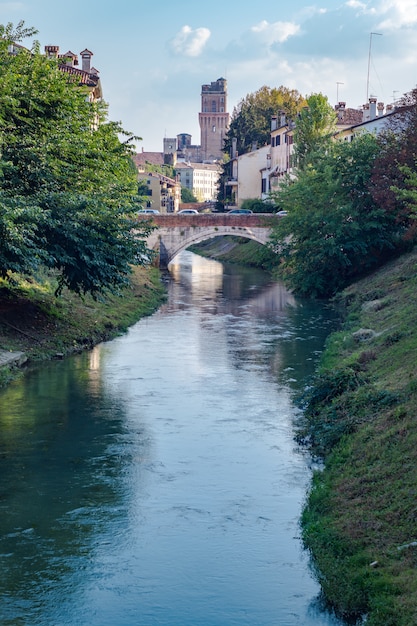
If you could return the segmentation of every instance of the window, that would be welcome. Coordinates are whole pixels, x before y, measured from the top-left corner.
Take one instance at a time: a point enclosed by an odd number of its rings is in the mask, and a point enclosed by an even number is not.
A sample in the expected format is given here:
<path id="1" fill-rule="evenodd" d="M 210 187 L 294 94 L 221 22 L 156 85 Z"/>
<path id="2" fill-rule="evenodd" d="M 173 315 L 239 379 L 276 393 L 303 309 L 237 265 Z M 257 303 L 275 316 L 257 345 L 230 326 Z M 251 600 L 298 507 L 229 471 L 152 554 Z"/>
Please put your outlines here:
<path id="1" fill-rule="evenodd" d="M 262 183 L 261 181 L 262 189 L 262 193 L 266 193 L 267 189 L 266 184 L 267 182 L 265 178 L 262 178 Z"/>
<path id="2" fill-rule="evenodd" d="M 280 145 L 281 141 L 281 137 L 279 134 L 277 137 L 276 135 L 275 141 L 276 141 L 275 145 L 278 146 Z"/>
<path id="3" fill-rule="evenodd" d="M 212 100 L 211 105 L 211 112 L 216 112 L 216 101 L 214 100 Z"/>

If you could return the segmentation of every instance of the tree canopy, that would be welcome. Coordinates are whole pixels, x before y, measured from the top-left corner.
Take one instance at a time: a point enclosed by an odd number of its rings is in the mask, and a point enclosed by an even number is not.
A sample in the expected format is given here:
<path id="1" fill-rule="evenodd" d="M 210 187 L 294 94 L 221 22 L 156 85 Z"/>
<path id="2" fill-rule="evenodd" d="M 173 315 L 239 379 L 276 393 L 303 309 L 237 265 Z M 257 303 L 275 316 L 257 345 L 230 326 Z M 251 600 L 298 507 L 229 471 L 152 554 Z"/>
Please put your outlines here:
<path id="1" fill-rule="evenodd" d="M 225 157 L 218 183 L 217 208 L 221 209 L 225 201 L 232 201 L 233 199 L 228 197 L 228 188 L 226 184 L 227 180 L 230 176 L 230 159 L 233 141 L 236 141 L 236 150 L 239 155 L 252 150 L 254 146 L 260 147 L 268 144 L 270 140 L 271 124 L 271 118 L 282 112 L 290 119 L 295 119 L 298 113 L 307 103 L 297 90 L 292 90 L 285 87 L 273 88 L 263 86 L 257 91 L 249 94 L 241 100 L 233 112 L 229 129 L 226 136 L 223 149 Z"/>
<path id="2" fill-rule="evenodd" d="M 131 264 L 141 262 L 146 252 L 144 237 L 147 233 L 145 224 L 140 226 L 133 220 L 138 201 L 136 171 L 131 157 L 133 136 L 125 131 L 119 123 L 108 121 L 106 103 L 89 101 L 87 88 L 79 86 L 77 77 L 59 69 L 58 60 L 48 58 L 41 54 L 36 43 L 28 50 L 20 45 L 12 55 L 9 47 L 23 37 L 32 36 L 35 29 L 26 29 L 20 21 L 15 30 L 11 24 L 0 26 L 0 63 L 2 70 L 0 77 L 0 234 L 0 276 L 10 278 L 13 272 L 32 273 L 42 264 L 57 272 L 58 280 L 57 293 L 65 286 L 79 293 L 89 292 L 96 296 L 102 290 L 115 288 L 127 280 Z"/>
<path id="3" fill-rule="evenodd" d="M 281 273 L 288 283 L 296 292 L 306 296 L 329 297 L 366 271 L 383 263 L 398 243 L 405 227 L 398 219 L 395 211 L 388 212 L 373 199 L 371 182 L 373 170 L 380 148 L 378 140 L 373 134 L 362 134 L 350 143 L 334 142 L 326 152 L 302 169 L 297 170 L 297 179 L 287 181 L 275 195 L 277 203 L 289 213 L 280 220 L 272 238 L 272 244 L 281 261 Z"/>
<path id="4" fill-rule="evenodd" d="M 316 153 L 327 149 L 331 141 L 336 128 L 337 115 L 329 103 L 327 97 L 320 93 L 318 94 L 311 94 L 307 99 L 307 106 L 302 109 L 297 118 L 294 134 L 295 151 L 296 161 L 299 168 L 303 167 L 310 161 L 315 158 Z"/>
<path id="5" fill-rule="evenodd" d="M 282 111 L 290 118 L 294 119 L 298 113 L 306 103 L 304 97 L 296 90 L 291 90 L 283 86 L 272 88 L 264 86 L 257 91 L 249 94 L 241 100 L 233 112 L 229 129 L 225 142 L 224 151 L 230 154 L 233 138 L 237 139 L 237 150 L 240 155 L 251 150 L 254 144 L 260 147 L 269 143 L 272 117 Z"/>

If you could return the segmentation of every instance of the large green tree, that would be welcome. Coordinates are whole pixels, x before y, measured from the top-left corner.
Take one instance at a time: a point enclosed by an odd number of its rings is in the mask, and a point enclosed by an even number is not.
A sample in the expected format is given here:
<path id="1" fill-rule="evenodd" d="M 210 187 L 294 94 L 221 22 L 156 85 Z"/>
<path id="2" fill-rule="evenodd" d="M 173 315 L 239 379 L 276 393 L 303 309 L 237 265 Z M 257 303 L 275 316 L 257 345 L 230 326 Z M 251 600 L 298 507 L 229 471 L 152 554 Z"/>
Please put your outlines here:
<path id="1" fill-rule="evenodd" d="M 268 144 L 270 140 L 271 124 L 272 117 L 284 113 L 288 119 L 294 120 L 299 112 L 306 103 L 304 97 L 296 90 L 292 90 L 282 86 L 278 88 L 272 88 L 264 86 L 257 91 L 249 94 L 238 103 L 233 112 L 230 126 L 225 139 L 224 148 L 225 157 L 218 183 L 217 207 L 220 211 L 225 203 L 233 201 L 229 193 L 229 188 L 226 184 L 231 175 L 230 167 L 230 158 L 233 146 L 235 142 L 237 154 L 243 154 L 252 150 L 254 146 L 260 147 Z"/>
<path id="2" fill-rule="evenodd" d="M 145 225 L 138 226 L 132 218 L 138 202 L 136 171 L 131 158 L 133 137 L 117 123 L 108 121 L 106 103 L 90 102 L 86 88 L 79 86 L 76 77 L 60 70 L 56 59 L 50 59 L 41 54 L 36 43 L 28 50 L 20 46 L 15 54 L 10 54 L 10 46 L 20 38 L 34 35 L 33 29 L 25 29 L 22 21 L 14 30 L 11 24 L 0 27 L 3 36 L 0 40 L 0 218 L 0 232 L 4 235 L 0 243 L 0 275 L 8 278 L 12 272 L 31 272 L 40 263 L 58 272 L 58 292 L 65 286 L 79 293 L 89 292 L 96 296 L 102 290 L 115 288 L 127 280 L 131 265 L 145 258 L 146 248 L 144 239 L 148 229 Z"/>
<path id="3" fill-rule="evenodd" d="M 396 219 L 402 222 L 408 229 L 407 237 L 412 239 L 417 231 L 417 223 L 415 219 L 415 207 L 413 211 L 410 201 L 416 188 L 416 181 L 415 176 L 417 157 L 417 89 L 414 89 L 403 97 L 397 108 L 389 118 L 386 128 L 379 136 L 380 150 L 374 166 L 372 178 L 372 194 L 375 201 L 387 211 L 395 213 Z"/>
<path id="4" fill-rule="evenodd" d="M 364 272 L 384 262 L 398 242 L 404 228 L 402 223 L 396 219 L 395 211 L 389 212 L 375 202 L 372 196 L 371 181 L 374 164 L 380 149 L 378 140 L 373 134 L 363 134 L 350 143 L 336 142 L 307 166 L 297 171 L 297 180 L 288 180 L 275 196 L 276 203 L 289 212 L 280 221 L 273 235 L 273 246 L 281 261 L 280 271 L 289 284 L 298 294 L 328 298 Z"/>
<path id="5" fill-rule="evenodd" d="M 319 93 L 317 94 L 311 94 L 307 99 L 307 106 L 302 109 L 297 118 L 294 134 L 295 154 L 298 168 L 302 168 L 315 159 L 316 154 L 327 150 L 332 140 L 336 127 L 337 116 L 334 110 L 329 103 L 327 97 Z"/>
<path id="6" fill-rule="evenodd" d="M 224 151 L 229 154 L 233 139 L 236 138 L 236 147 L 239 154 L 245 153 L 251 150 L 254 144 L 260 147 L 269 143 L 270 139 L 271 123 L 272 116 L 278 115 L 281 111 L 294 120 L 298 113 L 306 103 L 304 97 L 296 90 L 292 90 L 285 87 L 273 88 L 263 86 L 257 91 L 249 94 L 238 103 L 232 114 L 230 125 L 225 142 Z"/>

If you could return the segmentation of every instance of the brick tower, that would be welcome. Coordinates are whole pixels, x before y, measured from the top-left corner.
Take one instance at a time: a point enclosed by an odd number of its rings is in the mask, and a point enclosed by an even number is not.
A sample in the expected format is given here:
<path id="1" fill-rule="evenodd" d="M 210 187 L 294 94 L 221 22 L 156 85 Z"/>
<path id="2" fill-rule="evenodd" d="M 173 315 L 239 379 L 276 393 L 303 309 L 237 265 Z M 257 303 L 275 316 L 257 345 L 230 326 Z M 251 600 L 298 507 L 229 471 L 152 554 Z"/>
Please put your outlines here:
<path id="1" fill-rule="evenodd" d="M 210 84 L 202 85 L 201 100 L 201 111 L 199 114 L 199 122 L 201 134 L 201 149 L 203 161 L 209 161 L 220 160 L 222 156 L 223 141 L 229 127 L 230 116 L 227 110 L 227 82 L 225 78 L 221 78 Z"/>

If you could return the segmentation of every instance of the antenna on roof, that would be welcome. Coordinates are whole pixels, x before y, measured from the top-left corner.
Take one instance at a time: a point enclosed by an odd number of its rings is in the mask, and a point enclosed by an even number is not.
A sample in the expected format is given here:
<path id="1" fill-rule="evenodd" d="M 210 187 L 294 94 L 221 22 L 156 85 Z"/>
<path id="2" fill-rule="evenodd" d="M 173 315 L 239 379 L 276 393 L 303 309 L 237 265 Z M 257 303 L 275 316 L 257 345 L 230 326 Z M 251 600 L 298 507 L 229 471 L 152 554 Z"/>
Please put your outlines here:
<path id="1" fill-rule="evenodd" d="M 339 102 L 339 85 L 343 85 L 345 83 L 341 82 L 336 82 L 337 88 L 337 93 L 336 104 L 340 103 Z"/>
<path id="2" fill-rule="evenodd" d="M 375 35 L 382 36 L 382 33 L 371 32 L 370 35 L 369 47 L 368 62 L 367 78 L 366 99 L 366 104 L 368 103 L 369 93 L 369 85 L 370 65 L 371 56 L 372 36 Z"/>

